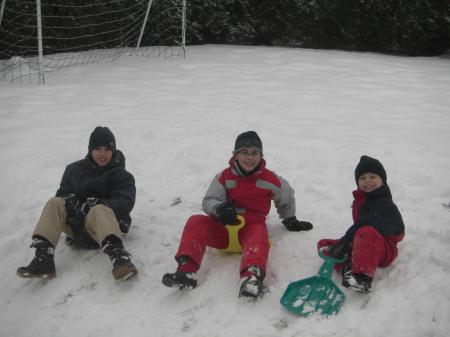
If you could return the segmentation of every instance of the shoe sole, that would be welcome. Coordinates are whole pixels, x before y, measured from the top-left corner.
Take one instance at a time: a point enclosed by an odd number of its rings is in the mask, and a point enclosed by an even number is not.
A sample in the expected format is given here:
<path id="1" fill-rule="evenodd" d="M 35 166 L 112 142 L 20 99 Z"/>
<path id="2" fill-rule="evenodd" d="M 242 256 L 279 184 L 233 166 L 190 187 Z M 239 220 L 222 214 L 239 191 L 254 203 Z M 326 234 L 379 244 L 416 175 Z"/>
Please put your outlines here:
<path id="1" fill-rule="evenodd" d="M 347 288 L 358 292 L 366 294 L 370 292 L 370 289 L 362 288 L 350 285 L 348 286 L 347 287 Z"/>
<path id="2" fill-rule="evenodd" d="M 355 282 L 351 282 L 351 278 L 344 278 L 341 283 L 343 287 L 359 292 L 364 294 L 368 294 L 370 292 L 370 288 L 367 288 L 362 286 Z"/>
<path id="3" fill-rule="evenodd" d="M 134 276 L 138 273 L 137 269 L 127 266 L 119 266 L 112 271 L 112 274 L 115 280 L 124 281 L 128 280 Z"/>
<path id="4" fill-rule="evenodd" d="M 364 287 L 359 287 L 356 285 L 351 284 L 348 282 L 342 282 L 342 286 L 344 286 L 346 288 L 362 293 L 366 294 L 370 292 L 370 289 L 362 288 Z"/>
<path id="5" fill-rule="evenodd" d="M 240 291 L 239 296 L 239 298 L 247 299 L 252 300 L 257 300 L 263 298 L 265 294 L 269 292 L 269 287 L 263 284 L 261 289 L 257 295 L 256 295 L 253 293 L 245 291 Z"/>
<path id="6" fill-rule="evenodd" d="M 50 279 L 54 278 L 56 275 L 56 273 L 55 273 L 35 274 L 27 272 L 17 272 L 17 276 L 23 278 L 35 278 Z"/>
<path id="7" fill-rule="evenodd" d="M 179 288 L 179 285 L 173 281 L 174 280 L 168 277 L 163 277 L 162 281 L 163 285 L 164 285 L 171 288 Z"/>
<path id="8" fill-rule="evenodd" d="M 256 299 L 260 297 L 261 295 L 261 293 L 255 294 L 249 292 L 243 291 L 244 292 L 240 292 L 239 297 L 241 298 L 252 299 Z"/>
<path id="9" fill-rule="evenodd" d="M 174 281 L 172 278 L 168 277 L 163 277 L 162 281 L 163 285 L 164 285 L 170 288 L 177 288 L 181 290 L 190 290 L 195 288 L 195 286 L 181 284 Z"/>

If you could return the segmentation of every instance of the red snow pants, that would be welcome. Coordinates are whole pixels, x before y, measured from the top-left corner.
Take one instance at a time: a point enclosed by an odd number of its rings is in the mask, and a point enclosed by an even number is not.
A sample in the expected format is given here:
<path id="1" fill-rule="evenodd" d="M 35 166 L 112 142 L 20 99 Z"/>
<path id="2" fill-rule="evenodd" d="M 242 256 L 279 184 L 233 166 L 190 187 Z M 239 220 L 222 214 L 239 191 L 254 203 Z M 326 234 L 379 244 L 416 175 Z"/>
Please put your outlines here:
<path id="1" fill-rule="evenodd" d="M 350 259 L 352 263 L 352 272 L 355 273 L 365 274 L 373 278 L 374 278 L 377 267 L 386 267 L 394 261 L 398 254 L 398 250 L 395 244 L 383 236 L 375 229 L 369 226 L 363 226 L 357 230 L 352 243 L 352 250 Z M 337 243 L 339 240 L 326 239 L 318 241 L 318 247 L 319 249 L 326 246 L 331 246 Z M 342 269 L 343 264 L 339 264 L 335 267 L 338 272 Z"/>
<path id="2" fill-rule="evenodd" d="M 227 248 L 229 243 L 229 235 L 227 229 L 216 219 L 212 217 L 204 215 L 193 215 L 188 220 L 184 228 L 180 243 L 179 248 L 175 257 L 178 261 L 179 256 L 188 256 L 200 267 L 203 258 L 207 247 L 222 249 Z M 238 232 L 239 241 L 242 247 L 242 251 L 240 269 L 241 278 L 249 266 L 256 266 L 260 268 L 262 272 L 262 277 L 264 277 L 268 258 L 269 244 L 267 228 L 264 223 L 246 223 L 244 227 Z"/>

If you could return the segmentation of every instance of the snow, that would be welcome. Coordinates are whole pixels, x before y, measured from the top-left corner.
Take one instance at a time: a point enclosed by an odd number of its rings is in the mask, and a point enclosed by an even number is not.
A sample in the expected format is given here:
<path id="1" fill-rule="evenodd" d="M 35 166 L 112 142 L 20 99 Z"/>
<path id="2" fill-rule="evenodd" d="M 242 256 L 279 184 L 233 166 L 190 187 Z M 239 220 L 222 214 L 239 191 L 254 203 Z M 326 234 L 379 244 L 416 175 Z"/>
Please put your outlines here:
<path id="1" fill-rule="evenodd" d="M 148 336 L 232 336 L 236 337 L 303 336 L 390 336 L 403 337 L 446 336 L 450 328 L 450 210 L 442 206 L 450 203 L 450 60 L 443 58 L 415 58 L 364 53 L 282 48 L 223 46 L 188 46 L 186 59 L 160 60 L 125 57 L 116 62 L 62 70 L 46 75 L 46 86 L 0 83 L 0 170 L 0 253 L 3 276 L 0 280 L 0 335 L 9 337 Z M 184 224 L 190 215 L 201 212 L 201 200 L 213 176 L 226 167 L 237 135 L 245 130 L 256 130 L 261 136 L 268 166 L 289 181 L 296 191 L 298 218 L 313 222 L 313 231 L 294 233 L 284 230 L 273 207 L 267 221 L 272 242 L 266 280 L 269 292 L 256 303 L 238 298 L 239 256 L 208 250 L 198 276 L 199 286 L 191 292 L 165 288 L 161 283 L 162 274 L 176 270 L 175 254 Z M 135 280 L 121 283 L 113 280 L 109 259 L 99 251 L 78 251 L 65 246 L 62 239 L 56 250 L 57 278 L 50 280 L 23 280 L 15 275 L 17 267 L 28 264 L 33 255 L 30 236 L 44 204 L 56 192 L 65 165 L 86 155 L 89 134 L 96 125 L 108 125 L 115 133 L 118 146 L 127 156 L 127 168 L 136 176 L 137 200 L 133 214 L 133 227 L 124 242 L 140 272 Z M 278 303 L 288 283 L 315 275 L 323 262 L 317 255 L 316 243 L 320 238 L 338 238 L 351 224 L 351 193 L 355 186 L 354 168 L 363 153 L 378 158 L 385 166 L 393 195 L 406 223 L 406 237 L 399 245 L 399 257 L 392 266 L 378 270 L 372 293 L 366 295 L 343 289 L 346 300 L 339 314 L 328 318 L 314 315 L 306 319 L 290 314 Z M 340 285 L 340 276 L 333 274 L 336 284 Z"/>

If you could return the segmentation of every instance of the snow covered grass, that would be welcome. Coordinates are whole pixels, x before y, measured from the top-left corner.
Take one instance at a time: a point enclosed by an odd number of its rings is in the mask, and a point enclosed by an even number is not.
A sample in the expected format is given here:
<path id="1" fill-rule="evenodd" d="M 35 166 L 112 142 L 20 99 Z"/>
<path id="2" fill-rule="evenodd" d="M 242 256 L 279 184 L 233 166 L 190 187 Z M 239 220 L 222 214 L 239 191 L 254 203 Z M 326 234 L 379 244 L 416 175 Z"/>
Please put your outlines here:
<path id="1" fill-rule="evenodd" d="M 200 46 L 188 48 L 187 59 L 158 61 L 128 57 L 113 63 L 69 69 L 46 75 L 47 85 L 38 87 L 0 82 L 0 249 L 2 277 L 0 281 L 0 335 L 11 337 L 46 336 L 165 336 L 246 336 L 392 336 L 403 337 L 446 336 L 450 328 L 450 210 L 442 205 L 450 203 L 450 60 L 441 58 L 407 58 L 366 53 L 258 47 Z M 313 222 L 315 226 L 311 232 L 293 233 L 285 231 L 274 210 L 267 219 L 272 243 L 266 281 L 269 291 L 258 303 L 238 299 L 239 257 L 209 250 L 199 273 L 199 287 L 185 293 L 161 285 L 162 274 L 175 270 L 174 256 L 183 226 L 189 215 L 201 212 L 201 200 L 213 176 L 226 166 L 237 134 L 247 130 L 256 130 L 261 136 L 268 167 L 287 179 L 296 190 L 298 217 Z M 30 236 L 44 204 L 55 192 L 66 164 L 81 158 L 86 154 L 89 134 L 97 124 L 109 126 L 115 134 L 118 146 L 127 156 L 127 167 L 135 176 L 137 184 L 137 202 L 133 214 L 133 227 L 124 242 L 141 274 L 134 280 L 119 284 L 112 279 L 110 262 L 103 253 L 95 251 L 75 251 L 61 243 L 56 250 L 57 277 L 50 281 L 17 279 L 16 268 L 31 260 Z M 278 302 L 289 282 L 315 275 L 322 263 L 315 250 L 318 239 L 339 237 L 351 223 L 351 192 L 355 186 L 353 171 L 362 153 L 378 158 L 385 166 L 393 195 L 406 223 L 406 238 L 399 244 L 400 254 L 393 266 L 378 271 L 372 294 L 362 295 L 343 289 L 347 297 L 340 314 L 326 319 L 318 316 L 299 318 L 285 311 Z M 333 278 L 340 285 L 339 275 Z"/>

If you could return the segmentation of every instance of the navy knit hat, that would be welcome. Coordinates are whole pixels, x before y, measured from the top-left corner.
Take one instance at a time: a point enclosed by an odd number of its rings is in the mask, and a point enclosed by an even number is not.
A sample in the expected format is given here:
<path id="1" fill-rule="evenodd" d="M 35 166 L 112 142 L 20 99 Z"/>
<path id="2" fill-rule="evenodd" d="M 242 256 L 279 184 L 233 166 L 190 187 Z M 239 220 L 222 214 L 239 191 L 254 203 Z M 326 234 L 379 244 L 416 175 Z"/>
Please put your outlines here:
<path id="1" fill-rule="evenodd" d="M 259 138 L 258 134 L 254 131 L 246 131 L 248 132 L 241 133 L 237 138 L 235 142 L 234 154 L 235 153 L 245 147 L 250 147 L 252 146 L 257 148 L 261 153 L 263 152 L 261 139 Z"/>
<path id="2" fill-rule="evenodd" d="M 360 157 L 360 161 L 356 167 L 355 170 L 355 179 L 357 184 L 360 176 L 364 174 L 369 172 L 377 174 L 382 180 L 385 184 L 387 180 L 387 177 L 386 172 L 381 162 L 374 158 L 369 157 L 369 156 L 364 155 Z"/>
<path id="3" fill-rule="evenodd" d="M 116 143 L 114 134 L 111 131 L 108 127 L 105 127 L 97 126 L 91 134 L 90 136 L 88 150 L 89 148 L 89 153 L 90 152 L 94 149 L 101 146 L 104 146 L 110 149 L 114 152 L 116 149 Z"/>

